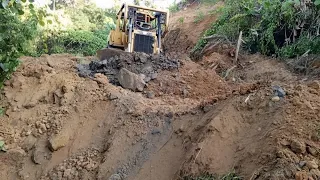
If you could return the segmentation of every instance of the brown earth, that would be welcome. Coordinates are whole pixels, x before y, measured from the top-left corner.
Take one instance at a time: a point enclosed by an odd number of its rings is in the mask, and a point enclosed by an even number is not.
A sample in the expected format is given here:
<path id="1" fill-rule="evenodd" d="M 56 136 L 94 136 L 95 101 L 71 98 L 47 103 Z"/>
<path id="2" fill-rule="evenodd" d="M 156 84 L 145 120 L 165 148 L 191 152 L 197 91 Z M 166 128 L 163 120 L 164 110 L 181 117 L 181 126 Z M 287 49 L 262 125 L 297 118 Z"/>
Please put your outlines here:
<path id="1" fill-rule="evenodd" d="M 204 31 L 210 27 L 212 23 L 216 20 L 216 15 L 215 10 L 224 4 L 221 2 L 216 3 L 218 4 L 207 6 L 199 6 L 196 1 L 190 4 L 189 6 L 178 12 L 171 14 L 170 21 L 169 32 L 164 39 L 164 49 L 165 53 L 171 57 L 180 57 L 185 58 L 189 52 L 194 46 Z M 198 22 L 194 20 L 199 16 L 202 12 L 204 14 L 203 18 L 198 18 L 201 20 Z"/>
<path id="2" fill-rule="evenodd" d="M 178 70 L 160 71 L 156 79 L 149 82 L 144 91 L 138 93 L 110 84 L 107 77 L 97 73 L 94 78 L 83 78 L 78 76 L 76 66 L 80 58 L 69 55 L 44 55 L 38 58 L 24 57 L 22 64 L 6 84 L 1 95 L 1 104 L 5 111 L 4 115 L 0 117 L 0 140 L 5 141 L 7 152 L 0 152 L 0 178 L 6 180 L 22 179 L 27 180 L 46 179 L 117 180 L 122 179 L 135 180 L 148 179 L 159 180 L 192 178 L 205 173 L 222 175 L 234 171 L 244 179 L 284 179 L 311 180 L 320 178 L 319 164 L 320 86 L 320 82 L 293 74 L 282 62 L 258 55 L 243 55 L 238 65 L 234 67 L 233 58 L 219 51 L 210 52 L 198 63 L 193 62 L 186 55 L 188 49 L 181 43 L 190 41 L 194 44 L 201 33 L 212 20 L 209 14 L 194 31 L 194 22 L 191 15 L 196 16 L 194 9 L 199 7 L 193 5 L 185 10 L 190 16 L 185 22 L 172 27 L 171 33 L 180 28 L 180 36 L 185 37 L 182 41 L 174 40 L 172 44 L 178 48 L 168 54 L 180 58 L 181 66 Z M 274 86 L 281 86 L 287 94 L 282 98 L 275 98 Z M 211 8 L 200 6 L 204 12 L 210 12 Z M 181 17 L 182 13 L 174 15 L 173 22 Z M 179 50 L 180 55 L 172 53 Z"/>

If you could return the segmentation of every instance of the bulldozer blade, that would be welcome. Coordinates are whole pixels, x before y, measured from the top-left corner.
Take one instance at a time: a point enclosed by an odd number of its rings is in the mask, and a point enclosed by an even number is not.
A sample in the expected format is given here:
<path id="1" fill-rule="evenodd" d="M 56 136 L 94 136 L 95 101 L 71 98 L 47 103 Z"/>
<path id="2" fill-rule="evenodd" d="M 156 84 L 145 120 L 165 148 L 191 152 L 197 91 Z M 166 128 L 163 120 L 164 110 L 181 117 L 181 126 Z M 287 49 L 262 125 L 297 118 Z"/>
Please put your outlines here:
<path id="1" fill-rule="evenodd" d="M 103 48 L 105 49 L 98 50 L 96 53 L 97 58 L 100 60 L 105 60 L 115 56 L 118 56 L 122 54 L 129 53 L 122 50 L 114 48 Z"/>

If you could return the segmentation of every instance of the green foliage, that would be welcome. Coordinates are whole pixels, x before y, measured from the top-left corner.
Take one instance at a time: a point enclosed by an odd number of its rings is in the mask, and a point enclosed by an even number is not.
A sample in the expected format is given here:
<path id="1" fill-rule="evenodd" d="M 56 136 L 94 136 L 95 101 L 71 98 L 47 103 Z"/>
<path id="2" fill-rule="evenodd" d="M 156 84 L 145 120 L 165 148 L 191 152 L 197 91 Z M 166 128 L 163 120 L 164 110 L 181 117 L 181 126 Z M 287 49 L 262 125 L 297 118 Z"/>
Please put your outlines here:
<path id="1" fill-rule="evenodd" d="M 296 57 L 297 54 L 301 55 L 307 52 L 311 52 L 314 54 L 320 54 L 320 37 L 312 37 L 311 39 L 305 35 L 304 35 L 298 39 L 298 41 L 292 44 L 285 46 L 279 50 L 279 55 L 282 57 L 288 58 L 292 58 Z"/>
<path id="2" fill-rule="evenodd" d="M 36 32 L 37 22 L 41 22 L 42 18 L 39 14 L 34 11 L 32 4 L 28 5 L 28 11 L 25 10 L 26 7 L 22 4 L 15 1 L 8 1 L 2 0 L 0 8 L 0 70 L 0 87 L 2 87 L 3 83 L 6 79 L 10 78 L 11 74 L 15 71 L 20 62 L 20 61 L 17 59 L 27 51 L 28 44 L 30 40 L 32 40 Z M 26 14 L 29 13 L 29 15 Z M 24 15 L 24 17 L 21 16 Z"/>
<path id="3" fill-rule="evenodd" d="M 242 178 L 238 176 L 233 172 L 229 172 L 229 173 L 225 175 L 218 179 L 223 180 L 242 180 Z"/>
<path id="4" fill-rule="evenodd" d="M 1 106 L 0 111 L 0 116 L 4 115 L 5 111 Z"/>
<path id="5" fill-rule="evenodd" d="M 114 20 L 116 9 L 109 9 L 105 10 L 97 7 L 93 4 L 78 4 L 77 7 L 71 7 L 67 6 L 61 7 L 58 10 L 50 12 L 52 17 L 53 24 L 44 27 L 40 30 L 37 38 L 34 43 L 35 49 L 30 55 L 40 55 L 44 53 L 48 54 L 63 53 L 68 53 L 86 55 L 94 55 L 97 50 L 106 46 L 107 42 L 107 38 L 110 30 L 115 28 Z"/>
<path id="6" fill-rule="evenodd" d="M 44 53 L 52 54 L 53 53 L 67 53 L 87 55 L 94 55 L 97 50 L 106 46 L 108 39 L 108 35 L 111 29 L 115 27 L 114 21 L 116 10 L 114 8 L 105 10 L 97 7 L 93 4 L 82 0 L 77 1 L 71 0 L 63 0 L 55 1 L 54 6 L 52 3 L 52 10 L 45 7 L 35 7 L 32 3 L 26 2 L 26 0 L 19 1 L 7 0 L 0 0 L 0 77 L 0 88 L 4 81 L 15 71 L 20 62 L 18 58 L 23 55 L 27 55 L 38 56 Z"/>
<path id="7" fill-rule="evenodd" d="M 0 151 L 4 151 L 5 152 L 6 151 L 5 146 L 5 142 L 4 141 L 0 141 Z"/>
<path id="8" fill-rule="evenodd" d="M 202 11 L 198 11 L 196 16 L 194 20 L 194 23 L 198 23 L 204 20 L 205 16 L 203 12 Z"/>
<path id="9" fill-rule="evenodd" d="M 184 180 L 216 180 L 216 179 L 213 175 L 209 174 L 205 173 L 207 174 L 204 174 L 198 177 L 185 177 Z"/>
<path id="10" fill-rule="evenodd" d="M 201 0 L 201 2 L 206 4 L 209 5 L 216 4 L 218 0 Z"/>
<path id="11" fill-rule="evenodd" d="M 179 23 L 183 24 L 184 22 L 184 17 L 181 17 L 178 19 Z"/>
<path id="12" fill-rule="evenodd" d="M 115 15 L 116 11 L 112 9 L 105 10 L 97 7 L 95 4 L 88 4 L 78 7 L 65 7 L 60 9 L 60 11 L 63 11 L 65 15 L 67 15 L 70 19 L 72 23 L 72 25 L 68 26 L 69 29 L 78 30 L 86 30 L 90 31 L 99 29 L 103 29 L 107 23 L 111 20 L 116 17 Z M 56 20 L 59 21 L 59 19 Z"/>
<path id="13" fill-rule="evenodd" d="M 179 8 L 177 3 L 175 2 L 168 7 L 170 8 L 168 8 L 171 13 L 174 13 L 179 11 Z"/>
<path id="14" fill-rule="evenodd" d="M 242 178 L 238 176 L 232 171 L 233 172 L 229 172 L 229 173 L 224 175 L 220 177 L 221 176 L 214 175 L 207 173 L 205 173 L 201 175 L 196 177 L 192 177 L 188 176 L 189 177 L 184 177 L 184 180 L 242 180 Z"/>
<path id="15" fill-rule="evenodd" d="M 102 48 L 106 47 L 108 35 L 108 31 L 106 30 L 89 31 L 81 30 L 69 30 L 65 31 L 61 31 L 56 34 L 51 34 L 46 38 L 44 42 L 43 41 L 39 42 L 38 51 L 40 51 L 39 55 L 43 53 L 51 54 L 66 53 L 77 54 L 81 54 L 87 56 L 95 55 L 96 51 Z"/>
<path id="16" fill-rule="evenodd" d="M 140 0 L 133 0 L 134 4 L 136 5 L 140 5 Z"/>
<path id="17" fill-rule="evenodd" d="M 319 17 L 320 15 L 320 5 L 317 5 L 318 0 L 313 4 L 302 5 L 299 0 L 288 0 L 284 1 L 280 0 L 257 0 L 245 0 L 241 1 L 233 0 L 226 0 L 224 7 L 220 11 L 220 16 L 216 22 L 204 33 L 204 37 L 214 35 L 214 34 L 226 36 L 231 42 L 236 42 L 240 31 L 243 31 L 244 47 L 251 52 L 260 52 L 263 54 L 269 55 L 276 54 L 287 57 L 294 57 L 302 54 L 309 49 L 311 53 L 319 53 L 319 48 L 318 41 L 312 42 L 319 33 L 320 23 Z M 192 53 L 199 53 L 207 43 L 205 39 L 200 39 L 194 48 Z M 302 29 L 304 33 L 300 33 Z M 303 34 L 307 34 L 307 36 L 303 36 Z M 306 48 L 311 45 L 313 47 Z M 299 38 L 303 39 L 300 42 Z"/>
<path id="18" fill-rule="evenodd" d="M 170 12 L 175 13 L 173 12 L 178 12 L 187 2 L 187 0 L 182 0 L 178 3 L 177 4 L 176 0 L 174 0 L 174 2 L 170 5 L 168 9 L 169 9 Z"/>

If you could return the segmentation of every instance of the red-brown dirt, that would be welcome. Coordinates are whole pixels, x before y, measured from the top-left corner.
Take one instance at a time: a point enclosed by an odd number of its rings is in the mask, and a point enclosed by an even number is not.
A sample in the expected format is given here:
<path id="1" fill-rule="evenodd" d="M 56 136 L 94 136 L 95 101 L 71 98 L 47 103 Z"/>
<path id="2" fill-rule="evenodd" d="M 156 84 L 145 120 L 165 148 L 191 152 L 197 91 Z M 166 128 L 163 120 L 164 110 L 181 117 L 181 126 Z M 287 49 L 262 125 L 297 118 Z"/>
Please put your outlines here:
<path id="1" fill-rule="evenodd" d="M 70 179 L 93 180 L 146 179 L 161 180 L 197 177 L 205 173 L 223 175 L 233 171 L 244 179 L 284 179 L 311 180 L 320 178 L 319 164 L 320 82 L 291 73 L 282 62 L 259 55 L 247 55 L 243 54 L 237 65 L 233 64 L 233 58 L 219 50 L 213 50 L 197 63 L 190 60 L 187 56 L 189 48 L 180 44 L 187 42 L 194 44 L 205 28 L 213 21 L 210 14 L 194 29 L 195 24 L 192 17 L 196 16 L 195 5 L 184 11 L 191 17 L 185 19 L 184 23 L 176 24 L 171 30 L 180 29 L 180 36 L 185 37 L 182 41 L 176 40 L 169 47 L 169 55 L 180 59 L 181 67 L 177 70 L 159 72 L 157 78 L 149 82 L 143 92 L 135 92 L 110 84 L 104 75 L 98 74 L 93 78 L 83 78 L 78 76 L 76 69 L 79 58 L 71 55 L 44 55 L 38 58 L 22 57 L 22 64 L 6 84 L 1 94 L 1 104 L 5 112 L 0 118 L 0 140 L 5 142 L 6 152 L 0 152 L 0 177 L 5 180 Z M 274 89 L 275 85 L 281 87 L 286 93 L 283 97 L 277 98 Z M 203 12 L 208 12 L 216 7 L 199 6 Z M 173 15 L 172 21 L 178 20 L 184 13 Z"/>

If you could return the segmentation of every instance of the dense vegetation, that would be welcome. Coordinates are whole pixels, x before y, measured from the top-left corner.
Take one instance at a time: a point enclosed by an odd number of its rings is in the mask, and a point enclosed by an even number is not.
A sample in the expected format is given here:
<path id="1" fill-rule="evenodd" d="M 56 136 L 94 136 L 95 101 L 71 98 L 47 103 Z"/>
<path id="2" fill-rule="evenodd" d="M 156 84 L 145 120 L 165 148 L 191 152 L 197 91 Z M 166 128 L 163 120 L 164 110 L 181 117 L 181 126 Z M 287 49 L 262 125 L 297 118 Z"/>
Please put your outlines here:
<path id="1" fill-rule="evenodd" d="M 121 4 L 120 0 L 109 0 L 104 3 L 114 3 L 114 7 L 109 9 L 103 9 L 99 7 L 91 0 L 26 0 L 0 0 L 0 89 L 4 81 L 10 77 L 20 63 L 19 58 L 24 55 L 33 56 L 39 56 L 42 54 L 68 53 L 87 56 L 94 55 L 97 50 L 107 46 L 108 36 L 111 29 L 115 27 L 115 23 L 116 13 Z M 153 6 L 150 0 L 134 0 L 135 5 L 143 4 L 147 6 Z"/>
<path id="2" fill-rule="evenodd" d="M 18 59 L 19 57 L 28 51 L 28 42 L 34 38 L 36 32 L 35 31 L 38 22 L 42 22 L 43 16 L 42 11 L 35 12 L 33 5 L 31 4 L 27 6 L 28 11 L 24 10 L 27 8 L 21 4 L 14 1 L 6 1 L 2 0 L 0 7 L 0 80 L 1 86 L 5 79 L 9 78 L 11 74 L 20 63 Z"/>
<path id="3" fill-rule="evenodd" d="M 240 31 L 243 32 L 244 47 L 251 52 L 260 52 L 266 55 L 276 55 L 282 57 L 291 58 L 302 55 L 307 52 L 313 54 L 320 54 L 320 0 L 303 1 L 297 0 L 244 0 L 240 1 L 236 0 L 225 0 L 225 6 L 218 10 L 219 18 L 204 34 L 204 37 L 207 37 L 213 35 L 219 35 L 233 42 L 237 41 Z M 199 41 L 193 50 L 193 54 L 199 53 L 205 46 L 209 42 L 204 38 L 199 40 Z"/>
<path id="4" fill-rule="evenodd" d="M 56 0 L 46 5 L 36 6 L 36 3 L 32 3 L 25 0 L 20 1 L 6 0 L 0 0 L 0 79 L 0 86 L 6 80 L 21 62 L 17 59 L 23 55 L 39 56 L 40 54 L 67 53 L 86 55 L 94 55 L 97 50 L 106 47 L 109 31 L 116 26 L 114 22 L 115 14 L 115 8 L 111 9 L 104 9 L 98 8 L 93 2 L 82 0 Z"/>
<path id="5" fill-rule="evenodd" d="M 115 26 L 114 21 L 111 17 L 115 17 L 113 9 L 105 10 L 99 8 L 94 4 L 79 0 L 72 2 L 60 4 L 56 3 L 54 10 L 50 9 L 46 9 L 47 14 L 46 18 L 52 22 L 45 25 L 39 28 L 38 29 L 37 39 L 35 41 L 35 48 L 30 55 L 39 55 L 45 53 L 49 54 L 58 53 L 67 53 L 87 55 L 94 55 L 96 50 L 105 47 L 107 43 L 107 39 L 110 29 Z"/>
<path id="6" fill-rule="evenodd" d="M 172 4 L 169 7 L 169 11 L 173 13 L 177 12 L 182 9 L 183 9 L 184 6 L 188 4 L 192 4 L 196 2 L 198 3 L 202 3 L 210 6 L 211 5 L 219 1 L 220 0 L 179 0 L 181 1 L 174 0 Z"/>

